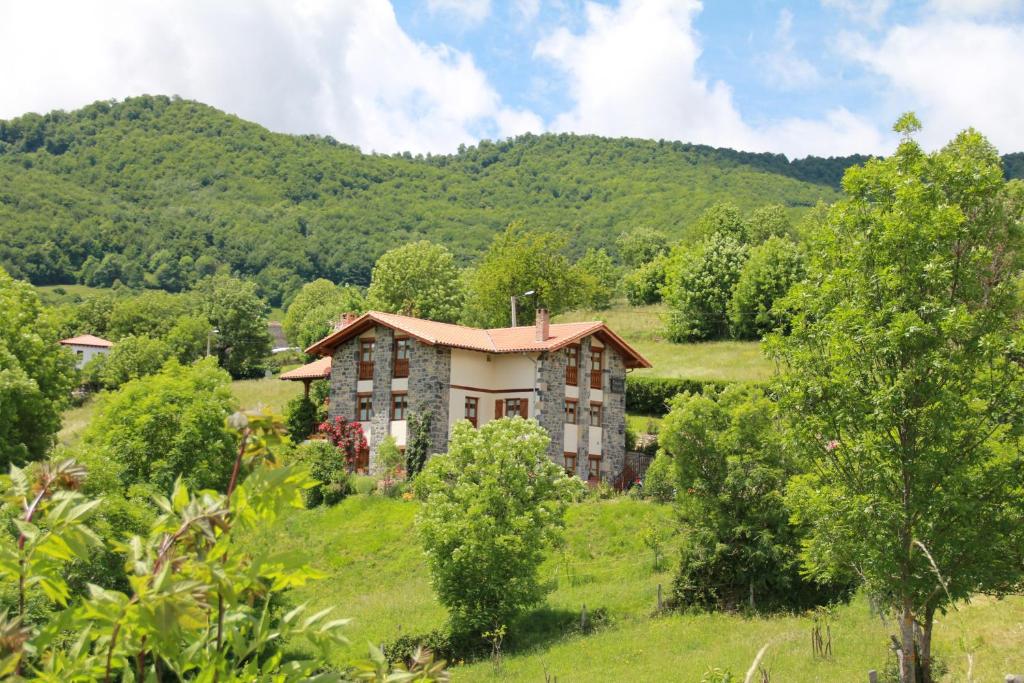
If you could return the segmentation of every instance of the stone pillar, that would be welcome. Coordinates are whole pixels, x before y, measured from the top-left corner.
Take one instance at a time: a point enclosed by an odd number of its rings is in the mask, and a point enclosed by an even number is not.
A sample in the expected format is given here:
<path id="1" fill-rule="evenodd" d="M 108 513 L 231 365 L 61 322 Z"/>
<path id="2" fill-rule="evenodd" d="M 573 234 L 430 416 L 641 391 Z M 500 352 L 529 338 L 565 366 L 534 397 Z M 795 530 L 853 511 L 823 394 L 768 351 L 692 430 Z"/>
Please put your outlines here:
<path id="1" fill-rule="evenodd" d="M 340 345 L 335 349 L 332 359 L 328 413 L 328 417 L 332 420 L 338 415 L 350 421 L 356 419 L 356 398 L 357 388 L 359 343 L 357 339 L 352 339 Z"/>
<path id="2" fill-rule="evenodd" d="M 626 371 L 622 355 L 616 350 L 610 347 L 605 347 L 605 366 L 602 385 L 604 399 L 603 406 L 603 444 L 605 464 L 609 479 L 613 479 L 621 473 L 625 463 L 625 383 Z M 612 390 L 613 383 L 617 391 Z"/>
<path id="3" fill-rule="evenodd" d="M 590 423 L 589 414 L 591 357 L 590 359 L 591 341 L 589 336 L 580 341 L 579 355 L 580 363 L 578 375 L 578 408 L 577 431 L 578 435 L 576 468 L 577 474 L 581 480 L 586 481 L 589 467 L 589 435 Z"/>
<path id="4" fill-rule="evenodd" d="M 548 431 L 551 440 L 548 450 L 549 457 L 557 463 L 561 463 L 564 452 L 565 394 L 565 380 L 567 360 L 567 352 L 563 349 L 558 351 L 541 353 L 537 361 L 537 377 L 535 389 L 534 417 L 542 427 Z"/>
<path id="5" fill-rule="evenodd" d="M 450 347 L 432 346 L 417 341 L 412 344 L 410 352 L 408 387 L 408 403 L 410 411 L 420 413 L 428 410 L 432 413 L 431 426 L 431 444 L 430 455 L 447 452 L 450 395 L 451 351 Z"/>
<path id="6" fill-rule="evenodd" d="M 372 398 L 373 416 L 369 438 L 370 454 L 369 468 L 372 473 L 377 471 L 376 455 L 378 446 L 389 435 L 393 371 L 392 366 L 394 333 L 392 329 L 378 325 L 374 332 L 375 340 L 373 358 L 374 362 Z"/>

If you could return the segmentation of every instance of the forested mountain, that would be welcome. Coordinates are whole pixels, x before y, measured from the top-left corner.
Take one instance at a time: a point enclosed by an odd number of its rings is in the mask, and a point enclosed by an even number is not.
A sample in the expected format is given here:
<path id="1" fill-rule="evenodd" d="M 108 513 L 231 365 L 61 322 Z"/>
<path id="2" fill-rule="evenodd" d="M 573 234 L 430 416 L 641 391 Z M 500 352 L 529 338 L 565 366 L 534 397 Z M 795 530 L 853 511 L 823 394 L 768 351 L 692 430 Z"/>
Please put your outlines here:
<path id="1" fill-rule="evenodd" d="M 445 156 L 371 155 L 327 137 L 280 135 L 200 103 L 161 96 L 143 96 L 119 102 L 98 102 L 71 113 L 29 114 L 0 124 L 0 266 L 37 284 L 83 282 L 104 286 L 115 281 L 175 290 L 222 266 L 259 279 L 265 289 L 292 289 L 297 282 L 323 276 L 341 282 L 367 283 L 374 259 L 388 248 L 423 237 L 446 244 L 465 262 L 480 252 L 495 233 L 513 221 L 570 233 L 576 254 L 592 246 L 610 246 L 618 232 L 645 224 L 679 237 L 704 209 L 718 201 L 731 201 L 744 210 L 776 202 L 798 211 L 820 200 L 835 200 L 842 170 L 863 158 L 788 160 L 782 155 L 744 153 L 690 144 L 571 135 L 526 135 L 499 143 L 484 142 Z"/>

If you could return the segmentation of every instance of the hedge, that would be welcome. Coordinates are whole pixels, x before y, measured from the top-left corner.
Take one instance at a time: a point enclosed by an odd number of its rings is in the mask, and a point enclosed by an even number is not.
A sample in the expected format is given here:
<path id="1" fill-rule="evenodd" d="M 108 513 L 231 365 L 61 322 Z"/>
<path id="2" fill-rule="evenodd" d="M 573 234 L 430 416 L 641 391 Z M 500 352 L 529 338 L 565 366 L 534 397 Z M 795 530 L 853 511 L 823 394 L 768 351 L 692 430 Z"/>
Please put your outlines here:
<path id="1" fill-rule="evenodd" d="M 661 416 L 668 412 L 667 402 L 679 393 L 688 392 L 692 394 L 702 394 L 707 387 L 719 392 L 732 382 L 649 376 L 628 376 L 626 384 L 626 409 L 629 413 Z"/>

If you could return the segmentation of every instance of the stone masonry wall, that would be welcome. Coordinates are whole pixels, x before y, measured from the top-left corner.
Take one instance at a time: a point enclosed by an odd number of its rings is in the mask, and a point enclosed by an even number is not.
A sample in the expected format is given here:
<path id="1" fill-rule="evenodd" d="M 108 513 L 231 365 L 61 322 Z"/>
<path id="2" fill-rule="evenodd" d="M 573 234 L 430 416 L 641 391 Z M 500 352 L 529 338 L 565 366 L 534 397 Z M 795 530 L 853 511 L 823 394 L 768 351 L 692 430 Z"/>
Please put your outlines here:
<path id="1" fill-rule="evenodd" d="M 565 348 L 557 351 L 542 353 L 537 362 L 537 384 L 535 388 L 534 417 L 540 425 L 548 431 L 551 440 L 548 450 L 549 457 L 556 463 L 562 463 L 564 451 L 564 422 L 565 380 L 567 357 Z"/>
<path id="2" fill-rule="evenodd" d="M 408 389 L 408 403 L 410 411 L 417 412 L 428 410 L 432 412 L 431 427 L 431 444 L 430 455 L 447 452 L 450 393 L 449 385 L 451 374 L 451 349 L 447 347 L 431 346 L 415 341 L 410 350 Z"/>
<path id="3" fill-rule="evenodd" d="M 617 350 L 606 347 L 602 387 L 604 399 L 603 404 L 603 466 L 607 468 L 608 478 L 613 479 L 621 473 L 625 460 L 625 395 L 624 390 L 626 373 L 623 358 Z M 613 379 L 623 391 L 613 392 L 611 388 Z"/>
<path id="4" fill-rule="evenodd" d="M 356 416 L 356 393 L 357 385 L 359 344 L 358 339 L 352 339 L 338 346 L 335 350 L 332 359 L 328 413 L 330 419 L 340 416 L 352 421 Z"/>
<path id="5" fill-rule="evenodd" d="M 578 408 L 577 431 L 578 435 L 576 468 L 577 474 L 582 481 L 587 481 L 589 465 L 588 459 L 589 453 L 589 414 L 591 362 L 590 353 L 591 348 L 590 337 L 581 340 L 579 353 L 580 363 L 578 375 Z"/>
<path id="6" fill-rule="evenodd" d="M 373 358 L 373 387 L 372 394 L 373 416 L 369 438 L 370 452 L 369 468 L 371 472 L 378 472 L 376 453 L 380 444 L 390 433 L 392 382 L 393 373 L 392 366 L 394 333 L 392 329 L 378 325 L 374 332 L 375 340 Z"/>

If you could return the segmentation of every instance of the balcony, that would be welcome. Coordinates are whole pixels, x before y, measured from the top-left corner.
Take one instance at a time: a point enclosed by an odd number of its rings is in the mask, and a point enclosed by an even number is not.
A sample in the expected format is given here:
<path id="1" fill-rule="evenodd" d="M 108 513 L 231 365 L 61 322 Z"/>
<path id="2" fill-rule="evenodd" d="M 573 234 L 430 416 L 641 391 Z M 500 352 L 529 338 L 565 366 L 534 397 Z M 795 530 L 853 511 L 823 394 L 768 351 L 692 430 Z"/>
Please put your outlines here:
<path id="1" fill-rule="evenodd" d="M 372 380 L 374 372 L 374 365 L 373 361 L 359 361 L 358 366 L 358 380 Z"/>
<path id="2" fill-rule="evenodd" d="M 593 389 L 602 389 L 602 372 L 599 370 L 594 370 L 590 373 L 591 375 L 590 386 Z"/>
<path id="3" fill-rule="evenodd" d="M 393 376 L 396 378 L 405 378 L 409 376 L 409 359 L 395 359 L 393 366 Z"/>
<path id="4" fill-rule="evenodd" d="M 578 386 L 578 367 L 573 365 L 566 366 L 566 384 L 569 386 Z"/>

